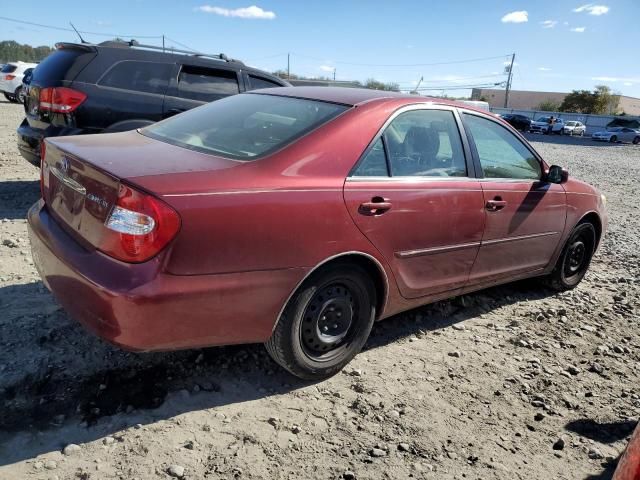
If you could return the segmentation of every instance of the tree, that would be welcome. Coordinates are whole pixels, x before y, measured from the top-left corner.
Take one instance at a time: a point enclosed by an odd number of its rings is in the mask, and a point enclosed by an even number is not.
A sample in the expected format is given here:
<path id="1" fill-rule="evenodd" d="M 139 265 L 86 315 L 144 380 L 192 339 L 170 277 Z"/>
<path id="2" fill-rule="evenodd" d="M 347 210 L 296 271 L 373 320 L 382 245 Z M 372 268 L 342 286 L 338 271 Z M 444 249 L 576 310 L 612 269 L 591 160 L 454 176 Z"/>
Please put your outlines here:
<path id="1" fill-rule="evenodd" d="M 546 100 L 542 102 L 536 107 L 538 110 L 550 112 L 555 112 L 560 111 L 560 107 L 561 107 L 560 103 L 554 100 L 550 99 L 546 99 Z"/>
<path id="2" fill-rule="evenodd" d="M 14 41 L 0 41 L 0 63 L 20 61 L 27 62 L 38 62 L 44 59 L 52 50 L 52 48 L 45 46 L 33 47 L 30 45 L 24 44 L 20 44 Z"/>
<path id="3" fill-rule="evenodd" d="M 399 85 L 396 83 L 386 83 L 376 80 L 372 78 L 368 78 L 364 84 L 365 88 L 380 90 L 391 91 L 399 91 Z"/>
<path id="4" fill-rule="evenodd" d="M 561 111 L 590 114 L 615 114 L 619 104 L 619 95 L 612 93 L 610 88 L 604 85 L 597 85 L 593 92 L 586 90 L 574 90 L 566 96 L 560 107 Z"/>

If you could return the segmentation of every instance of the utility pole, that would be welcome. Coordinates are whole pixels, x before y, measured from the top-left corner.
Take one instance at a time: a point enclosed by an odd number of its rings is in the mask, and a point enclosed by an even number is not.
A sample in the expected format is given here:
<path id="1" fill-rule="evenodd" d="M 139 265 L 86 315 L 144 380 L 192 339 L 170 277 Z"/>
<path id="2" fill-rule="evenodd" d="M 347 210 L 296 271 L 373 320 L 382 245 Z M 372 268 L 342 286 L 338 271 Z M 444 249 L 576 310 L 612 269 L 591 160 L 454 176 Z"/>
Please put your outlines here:
<path id="1" fill-rule="evenodd" d="M 334 66 L 333 75 L 333 80 L 335 83 L 336 79 L 336 69 Z"/>
<path id="2" fill-rule="evenodd" d="M 165 37 L 163 33 L 162 38 L 162 42 L 163 54 L 165 51 Z"/>
<path id="3" fill-rule="evenodd" d="M 287 57 L 287 78 L 289 81 L 290 77 L 290 55 L 288 52 Z"/>
<path id="4" fill-rule="evenodd" d="M 513 68 L 515 57 L 515 53 L 513 53 L 512 56 L 508 72 L 508 77 L 506 87 L 505 95 L 504 108 L 508 108 L 509 95 L 511 88 L 512 79 L 513 73 Z"/>
<path id="5" fill-rule="evenodd" d="M 419 92 L 418 90 L 423 80 L 423 76 L 421 76 L 421 77 L 417 83 L 415 88 L 411 91 L 409 92 L 412 94 L 419 94 Z"/>

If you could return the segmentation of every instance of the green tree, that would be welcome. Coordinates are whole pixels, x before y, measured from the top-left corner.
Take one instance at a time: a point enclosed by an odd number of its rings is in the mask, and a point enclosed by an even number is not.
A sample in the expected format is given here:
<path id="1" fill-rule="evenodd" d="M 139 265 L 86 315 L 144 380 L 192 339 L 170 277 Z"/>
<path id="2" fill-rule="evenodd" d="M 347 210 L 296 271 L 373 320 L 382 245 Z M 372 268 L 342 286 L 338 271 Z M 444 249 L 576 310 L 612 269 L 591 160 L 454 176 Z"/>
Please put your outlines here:
<path id="1" fill-rule="evenodd" d="M 561 110 L 561 104 L 558 102 L 551 99 L 546 99 L 546 100 L 542 102 L 537 106 L 537 110 L 552 112 L 556 112 Z"/>
<path id="2" fill-rule="evenodd" d="M 615 114 L 618 108 L 620 95 L 614 94 L 608 86 L 602 85 L 597 85 L 593 92 L 586 90 L 574 90 L 566 96 L 560 107 L 561 111 L 590 114 Z"/>
<path id="3" fill-rule="evenodd" d="M 399 91 L 399 85 L 396 83 L 386 83 L 376 80 L 372 78 L 368 78 L 364 84 L 365 88 L 380 90 L 391 91 Z"/>
<path id="4" fill-rule="evenodd" d="M 613 114 L 617 113 L 619 103 L 620 95 L 614 94 L 608 86 L 604 85 L 597 85 L 594 90 L 595 102 L 595 113 L 604 114 Z"/>
<path id="5" fill-rule="evenodd" d="M 38 62 L 44 59 L 52 50 L 52 48 L 45 46 L 34 47 L 26 44 L 20 44 L 14 41 L 10 40 L 8 41 L 0 41 L 0 63 L 15 62 L 15 61 L 32 62 Z"/>

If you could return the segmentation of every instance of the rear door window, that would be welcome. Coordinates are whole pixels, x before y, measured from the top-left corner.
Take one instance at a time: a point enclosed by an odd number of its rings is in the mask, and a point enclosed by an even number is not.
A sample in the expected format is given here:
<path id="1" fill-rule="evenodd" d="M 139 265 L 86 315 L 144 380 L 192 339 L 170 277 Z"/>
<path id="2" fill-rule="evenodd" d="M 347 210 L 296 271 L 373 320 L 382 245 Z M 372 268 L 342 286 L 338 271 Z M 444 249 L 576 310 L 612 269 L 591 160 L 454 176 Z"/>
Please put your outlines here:
<path id="1" fill-rule="evenodd" d="M 2 68 L 1 73 L 13 73 L 17 68 L 17 66 L 15 65 L 7 64 Z"/>
<path id="2" fill-rule="evenodd" d="M 273 81 L 251 75 L 249 75 L 250 85 L 250 90 L 261 89 L 266 88 L 281 87 L 281 85 Z"/>
<path id="3" fill-rule="evenodd" d="M 178 83 L 178 97 L 205 102 L 208 102 L 239 93 L 239 86 L 236 71 L 218 70 L 198 67 L 184 66 L 179 74 Z"/>
<path id="4" fill-rule="evenodd" d="M 164 94 L 167 88 L 173 65 L 162 63 L 126 60 L 117 63 L 98 81 L 98 85 L 109 87 L 142 92 L 158 94 Z"/>

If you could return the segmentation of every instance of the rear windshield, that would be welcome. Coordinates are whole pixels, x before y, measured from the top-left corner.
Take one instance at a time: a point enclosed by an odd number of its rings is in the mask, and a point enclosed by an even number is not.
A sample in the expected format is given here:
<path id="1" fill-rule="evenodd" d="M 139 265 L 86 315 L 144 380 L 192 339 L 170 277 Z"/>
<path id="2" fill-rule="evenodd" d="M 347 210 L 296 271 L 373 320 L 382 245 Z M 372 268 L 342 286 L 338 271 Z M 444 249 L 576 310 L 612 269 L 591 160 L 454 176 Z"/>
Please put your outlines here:
<path id="1" fill-rule="evenodd" d="M 66 79 L 72 80 L 67 74 L 78 57 L 88 53 L 78 49 L 66 48 L 56 50 L 48 55 L 38 66 L 33 73 L 33 80 L 40 84 L 58 81 Z M 95 54 L 89 54 L 92 56 Z"/>
<path id="2" fill-rule="evenodd" d="M 15 65 L 7 64 L 2 68 L 1 73 L 13 73 L 17 68 L 17 66 Z"/>
<path id="3" fill-rule="evenodd" d="M 216 101 L 142 129 L 141 134 L 179 146 L 195 150 L 240 160 L 252 160 L 277 150 L 287 145 L 348 109 L 347 106 L 310 100 L 268 95 L 240 94 Z"/>

